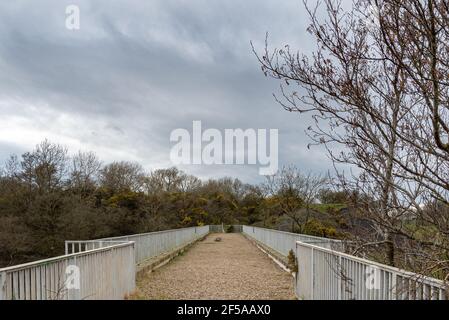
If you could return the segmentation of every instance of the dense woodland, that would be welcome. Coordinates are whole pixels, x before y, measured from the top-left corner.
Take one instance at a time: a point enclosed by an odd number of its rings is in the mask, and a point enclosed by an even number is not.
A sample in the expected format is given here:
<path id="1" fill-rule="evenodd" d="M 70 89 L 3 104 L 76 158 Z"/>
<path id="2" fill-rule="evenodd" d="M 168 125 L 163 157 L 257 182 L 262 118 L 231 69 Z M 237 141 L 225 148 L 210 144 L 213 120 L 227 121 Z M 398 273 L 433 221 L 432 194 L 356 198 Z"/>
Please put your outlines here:
<path id="1" fill-rule="evenodd" d="M 64 146 L 43 140 L 35 149 L 20 156 L 12 155 L 2 167 L 0 181 L 0 265 L 5 266 L 62 254 L 64 240 L 89 239 L 212 224 L 245 224 L 279 228 L 286 230 L 307 233 L 320 236 L 342 237 L 346 226 L 337 213 L 343 207 L 344 197 L 326 189 L 326 179 L 302 173 L 294 167 L 285 168 L 276 176 L 259 185 L 246 184 L 236 179 L 228 178 L 204 181 L 173 168 L 147 172 L 137 163 L 119 162 L 104 165 L 94 153 L 79 153 L 71 157 Z M 325 203 L 341 203 L 336 206 L 320 206 L 316 204 L 319 197 Z M 334 210 L 335 219 L 322 216 Z"/>
<path id="2" fill-rule="evenodd" d="M 293 166 L 283 168 L 274 176 L 266 177 L 266 181 L 258 185 L 246 184 L 237 179 L 227 178 L 203 181 L 174 168 L 146 172 L 139 163 L 121 162 L 103 164 L 94 153 L 90 152 L 70 156 L 66 147 L 43 140 L 35 149 L 20 156 L 12 155 L 2 167 L 0 179 L 0 258 L 2 267 L 63 254 L 64 240 L 98 238 L 212 224 L 243 224 L 351 241 L 353 253 L 387 263 L 383 248 L 375 245 L 375 251 L 365 246 L 367 240 L 376 234 L 377 223 L 365 214 L 366 203 L 377 206 L 376 199 L 370 199 L 355 190 L 336 190 L 330 177 L 305 173 Z M 420 230 L 422 236 L 432 238 L 435 234 L 431 225 L 412 217 L 404 217 L 403 224 Z M 402 257 L 400 244 L 406 248 L 403 238 L 397 237 L 396 257 Z"/>

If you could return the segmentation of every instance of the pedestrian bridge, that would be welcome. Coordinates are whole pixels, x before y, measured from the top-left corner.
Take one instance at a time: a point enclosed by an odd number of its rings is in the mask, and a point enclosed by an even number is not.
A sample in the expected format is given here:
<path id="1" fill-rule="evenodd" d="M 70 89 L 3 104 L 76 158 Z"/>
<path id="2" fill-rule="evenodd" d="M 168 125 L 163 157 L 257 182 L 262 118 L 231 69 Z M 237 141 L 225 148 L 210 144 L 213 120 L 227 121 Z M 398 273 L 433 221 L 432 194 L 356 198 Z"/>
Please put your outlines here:
<path id="1" fill-rule="evenodd" d="M 232 228 L 235 233 L 225 233 L 224 226 L 205 226 L 85 241 L 65 241 L 65 255 L 21 265 L 0 269 L 0 300 L 71 300 L 94 299 L 246 299 L 268 300 L 277 299 L 339 300 L 446 300 L 447 285 L 442 281 L 408 272 L 346 254 L 347 244 L 341 241 L 254 227 L 237 225 Z"/>

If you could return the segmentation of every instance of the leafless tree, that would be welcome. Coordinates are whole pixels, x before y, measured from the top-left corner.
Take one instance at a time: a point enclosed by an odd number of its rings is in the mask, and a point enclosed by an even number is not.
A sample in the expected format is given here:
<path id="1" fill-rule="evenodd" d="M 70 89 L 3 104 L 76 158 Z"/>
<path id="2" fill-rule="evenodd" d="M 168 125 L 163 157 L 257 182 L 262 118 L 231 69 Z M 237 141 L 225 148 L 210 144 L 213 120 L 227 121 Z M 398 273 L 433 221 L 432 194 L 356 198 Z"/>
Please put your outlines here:
<path id="1" fill-rule="evenodd" d="M 349 164 L 358 169 L 349 177 L 338 172 L 338 180 L 343 187 L 366 194 L 369 201 L 360 206 L 364 215 L 374 222 L 373 238 L 366 242 L 376 246 L 383 244 L 386 250 L 386 260 L 389 264 L 396 265 L 395 248 L 406 242 L 412 242 L 411 254 L 422 252 L 421 248 L 434 249 L 436 244 L 439 248 L 439 268 L 447 250 L 447 241 L 432 242 L 433 235 L 447 236 L 448 226 L 446 216 L 433 213 L 429 209 L 434 202 L 448 203 L 448 144 L 444 141 L 449 133 L 447 125 L 448 81 L 448 0 L 354 0 L 351 11 L 345 11 L 339 0 L 325 0 L 312 7 L 304 2 L 311 21 L 308 30 L 317 41 L 317 48 L 311 56 L 294 51 L 288 45 L 281 49 L 269 50 L 267 41 L 263 54 L 259 54 L 254 50 L 265 74 L 281 81 L 281 97 L 275 98 L 288 112 L 313 113 L 314 124 L 309 129 L 308 133 L 314 144 L 324 144 L 336 164 Z M 417 237 L 416 228 L 404 227 L 404 219 L 412 214 L 416 222 L 432 225 L 437 231 L 424 237 Z M 320 18 L 323 6 L 327 13 L 326 18 Z M 422 210 L 424 202 L 428 210 Z"/>
<path id="2" fill-rule="evenodd" d="M 156 170 L 150 173 L 148 177 L 146 177 L 145 182 L 145 188 L 147 193 L 150 194 L 156 192 L 174 192 L 179 191 L 183 179 L 182 175 L 185 175 L 176 168 L 170 168 L 168 169 L 162 169 Z"/>
<path id="3" fill-rule="evenodd" d="M 273 198 L 276 205 L 279 206 L 281 213 L 287 216 L 293 221 L 300 232 L 304 232 L 304 228 L 307 224 L 310 218 L 312 204 L 316 201 L 321 190 L 326 186 L 327 178 L 310 173 L 306 174 L 302 174 L 295 166 L 283 167 L 276 175 L 266 177 L 266 181 L 263 188 L 268 191 L 267 193 Z"/>
<path id="4" fill-rule="evenodd" d="M 101 169 L 100 176 L 100 182 L 101 186 L 110 190 L 119 191 L 132 191 L 137 192 L 141 190 L 144 182 L 144 171 L 141 165 L 137 163 L 123 161 L 121 162 L 114 162 L 107 165 Z"/>
<path id="5" fill-rule="evenodd" d="M 22 156 L 22 160 L 20 164 L 20 174 L 16 172 L 16 176 L 27 182 L 30 188 L 35 188 L 40 192 L 47 192 L 63 185 L 67 179 L 68 161 L 67 149 L 60 145 L 51 143 L 46 140 L 39 144 L 38 144 L 33 152 L 26 153 Z"/>
<path id="6" fill-rule="evenodd" d="M 72 159 L 72 166 L 70 175 L 71 187 L 75 189 L 82 195 L 91 192 L 96 186 L 101 168 L 102 164 L 98 159 L 95 153 L 91 152 L 78 152 Z"/>

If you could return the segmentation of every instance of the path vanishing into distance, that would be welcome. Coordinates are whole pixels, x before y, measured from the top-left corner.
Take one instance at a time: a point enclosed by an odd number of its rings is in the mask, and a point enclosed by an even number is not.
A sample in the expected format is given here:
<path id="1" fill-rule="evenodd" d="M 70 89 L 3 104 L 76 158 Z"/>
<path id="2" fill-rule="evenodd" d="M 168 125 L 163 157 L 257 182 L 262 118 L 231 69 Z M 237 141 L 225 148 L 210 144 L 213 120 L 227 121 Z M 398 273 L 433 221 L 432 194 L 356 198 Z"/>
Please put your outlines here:
<path id="1" fill-rule="evenodd" d="M 194 299 L 203 300 L 207 299 L 258 300 L 280 300 L 295 299 L 293 277 L 277 265 L 265 254 L 257 248 L 241 234 L 237 233 L 226 234 L 210 234 L 203 240 L 198 242 L 185 252 L 166 265 L 152 272 L 147 273 L 137 281 L 137 291 L 133 299 L 183 299 L 190 300 Z M 221 238 L 219 242 L 214 240 Z"/>

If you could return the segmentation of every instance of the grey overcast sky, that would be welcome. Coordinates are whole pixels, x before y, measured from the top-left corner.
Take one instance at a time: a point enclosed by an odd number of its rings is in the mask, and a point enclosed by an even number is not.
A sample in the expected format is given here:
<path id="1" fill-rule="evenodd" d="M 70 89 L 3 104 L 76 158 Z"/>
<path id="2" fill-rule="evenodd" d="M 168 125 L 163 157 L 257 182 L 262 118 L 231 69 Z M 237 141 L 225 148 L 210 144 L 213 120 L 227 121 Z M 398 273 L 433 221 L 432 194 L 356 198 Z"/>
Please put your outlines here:
<path id="1" fill-rule="evenodd" d="M 70 152 L 94 150 L 105 163 L 117 160 L 138 161 L 148 170 L 172 166 L 169 155 L 172 145 L 169 140 L 170 132 L 177 128 L 191 129 L 193 120 L 201 120 L 204 128 L 254 128 L 279 129 L 279 160 L 281 165 L 293 164 L 307 171 L 327 171 L 331 167 L 323 149 L 318 147 L 307 150 L 309 141 L 304 132 L 309 125 L 309 119 L 285 112 L 273 99 L 272 93 L 278 92 L 278 82 L 264 77 L 250 47 L 250 39 L 261 50 L 267 31 L 270 35 L 270 43 L 276 47 L 287 43 L 301 51 L 309 51 L 314 45 L 313 39 L 306 33 L 307 21 L 301 0 L 175 0 L 95 0 L 87 1 L 69 0 L 16 0 L 0 2 L 0 158 L 2 162 L 12 153 L 28 151 L 45 138 L 66 145 Z M 260 181 L 258 166 L 182 166 L 183 170 L 203 178 L 233 176 L 248 182 Z M 65 28 L 65 9 L 68 4 L 78 5 L 81 13 L 81 28 L 75 32 Z"/>

